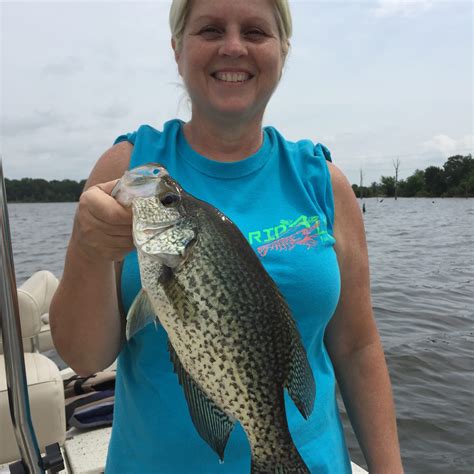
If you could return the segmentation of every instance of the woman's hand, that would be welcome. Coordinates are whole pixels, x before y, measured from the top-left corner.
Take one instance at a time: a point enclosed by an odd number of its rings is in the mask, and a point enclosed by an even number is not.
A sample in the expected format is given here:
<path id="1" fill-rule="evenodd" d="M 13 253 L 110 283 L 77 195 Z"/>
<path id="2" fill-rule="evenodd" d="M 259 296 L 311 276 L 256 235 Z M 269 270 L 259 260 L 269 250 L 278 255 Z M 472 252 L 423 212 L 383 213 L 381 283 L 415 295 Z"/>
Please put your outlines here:
<path id="1" fill-rule="evenodd" d="M 118 180 L 114 180 L 104 183 L 98 184 L 87 189 L 81 196 L 76 213 L 71 241 L 86 259 L 94 261 L 98 259 L 110 261 L 120 261 L 133 249 L 132 226 L 132 212 L 118 203 L 110 194 Z"/>

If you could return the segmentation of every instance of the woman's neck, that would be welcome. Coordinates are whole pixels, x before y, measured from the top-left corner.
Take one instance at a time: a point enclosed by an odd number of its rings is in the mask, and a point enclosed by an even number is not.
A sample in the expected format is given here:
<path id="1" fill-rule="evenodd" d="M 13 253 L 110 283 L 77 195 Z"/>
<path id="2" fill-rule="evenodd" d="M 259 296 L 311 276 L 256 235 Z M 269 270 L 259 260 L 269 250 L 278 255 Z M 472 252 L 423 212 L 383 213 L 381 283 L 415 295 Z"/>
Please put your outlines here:
<path id="1" fill-rule="evenodd" d="M 186 139 L 191 147 L 200 154 L 216 161 L 229 162 L 240 161 L 257 152 L 261 146 L 263 139 L 261 119 L 243 123 L 212 123 L 201 118 L 198 120 L 192 119 L 184 125 L 183 129 Z"/>

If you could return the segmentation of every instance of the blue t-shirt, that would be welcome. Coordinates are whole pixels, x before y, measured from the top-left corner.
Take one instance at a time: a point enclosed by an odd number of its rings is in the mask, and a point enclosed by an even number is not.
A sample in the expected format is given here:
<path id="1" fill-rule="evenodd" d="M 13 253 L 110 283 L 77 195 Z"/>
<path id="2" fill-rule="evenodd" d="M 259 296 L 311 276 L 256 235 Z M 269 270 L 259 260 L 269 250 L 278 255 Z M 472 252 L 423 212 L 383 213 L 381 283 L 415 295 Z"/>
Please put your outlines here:
<path id="1" fill-rule="evenodd" d="M 351 473 L 351 468 L 336 401 L 334 370 L 323 340 L 325 329 L 336 308 L 340 291 L 340 278 L 333 238 L 334 207 L 331 183 L 326 161 L 330 159 L 329 151 L 320 144 L 315 145 L 310 141 L 289 142 L 273 127 L 265 127 L 263 145 L 255 154 L 240 162 L 226 163 L 210 160 L 194 151 L 184 137 L 181 120 L 172 120 L 164 124 L 163 132 L 144 124 L 135 132 L 119 137 L 115 142 L 128 141 L 134 145 L 129 168 L 152 162 L 161 163 L 186 191 L 218 208 L 238 226 L 279 288 L 290 307 L 303 341 L 316 382 L 316 398 L 313 412 L 308 421 L 304 419 L 285 391 L 285 400 L 288 422 L 295 445 L 312 472 L 338 474 Z M 219 463 L 218 457 L 199 435 L 192 423 L 183 391 L 173 370 L 167 347 L 167 336 L 162 327 L 149 324 L 125 344 L 119 356 L 113 426 L 106 467 L 106 473 L 219 474 L 241 474 L 250 472 L 250 452 L 248 440 L 238 423 L 230 436 L 223 463 Z M 126 312 L 141 287 L 136 250 L 124 260 L 121 288 L 123 304 Z"/>

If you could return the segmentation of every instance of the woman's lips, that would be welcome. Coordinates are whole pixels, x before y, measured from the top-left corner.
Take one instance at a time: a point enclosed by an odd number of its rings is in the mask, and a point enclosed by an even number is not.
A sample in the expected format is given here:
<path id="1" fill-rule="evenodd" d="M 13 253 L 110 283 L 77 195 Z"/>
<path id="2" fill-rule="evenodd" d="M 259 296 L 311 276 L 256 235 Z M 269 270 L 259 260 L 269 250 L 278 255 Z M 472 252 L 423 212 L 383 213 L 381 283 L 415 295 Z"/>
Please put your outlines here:
<path id="1" fill-rule="evenodd" d="M 223 82 L 238 83 L 245 82 L 249 80 L 254 76 L 249 73 L 244 71 L 216 71 L 215 73 L 211 74 L 214 78 L 218 80 Z"/>

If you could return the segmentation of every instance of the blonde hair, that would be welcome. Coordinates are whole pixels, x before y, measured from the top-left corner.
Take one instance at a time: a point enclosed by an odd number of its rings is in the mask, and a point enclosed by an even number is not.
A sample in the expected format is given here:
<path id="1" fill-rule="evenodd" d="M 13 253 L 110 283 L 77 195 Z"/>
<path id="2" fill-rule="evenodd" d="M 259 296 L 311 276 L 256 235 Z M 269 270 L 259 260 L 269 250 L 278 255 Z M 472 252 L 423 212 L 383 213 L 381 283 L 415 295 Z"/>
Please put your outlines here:
<path id="1" fill-rule="evenodd" d="M 188 17 L 191 9 L 191 4 L 192 0 L 173 0 L 170 10 L 169 20 L 172 37 L 176 43 L 176 47 L 178 51 L 181 49 L 183 36 L 186 23 Z M 289 40 L 292 34 L 292 20 L 288 0 L 273 0 L 274 4 L 275 17 L 279 32 L 283 56 L 286 58 L 290 44 Z"/>

